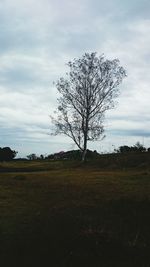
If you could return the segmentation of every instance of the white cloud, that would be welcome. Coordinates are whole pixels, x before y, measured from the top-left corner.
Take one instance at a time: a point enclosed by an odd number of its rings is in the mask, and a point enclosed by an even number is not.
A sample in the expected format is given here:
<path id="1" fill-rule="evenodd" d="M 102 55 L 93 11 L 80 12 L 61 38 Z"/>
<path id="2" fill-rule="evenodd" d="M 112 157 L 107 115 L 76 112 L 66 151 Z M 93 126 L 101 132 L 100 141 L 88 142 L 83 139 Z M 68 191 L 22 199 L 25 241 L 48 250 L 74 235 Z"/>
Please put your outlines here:
<path id="1" fill-rule="evenodd" d="M 10 140 L 19 146 L 18 142 L 15 138 L 16 130 L 18 138 L 25 138 L 20 140 L 26 143 L 26 147 L 33 147 L 27 145 L 28 142 L 36 140 L 40 151 L 43 143 L 48 142 L 49 138 L 47 135 L 50 125 L 49 114 L 55 109 L 57 96 L 56 90 L 53 84 L 59 77 L 64 75 L 67 69 L 65 63 L 74 58 L 81 56 L 84 52 L 96 51 L 100 54 L 104 53 L 107 58 L 119 58 L 122 65 L 127 69 L 128 76 L 120 87 L 121 94 L 119 98 L 117 108 L 107 113 L 105 122 L 108 136 L 104 142 L 105 146 L 111 135 L 111 139 L 119 144 L 123 137 L 119 138 L 119 133 L 124 136 L 133 135 L 130 139 L 135 140 L 138 133 L 143 135 L 148 132 L 150 108 L 149 104 L 150 94 L 149 88 L 150 84 L 149 67 L 150 69 L 150 21 L 148 16 L 149 4 L 148 0 L 128 1 L 120 2 L 119 0 L 103 1 L 79 0 L 75 1 L 29 0 L 6 0 L 0 2 L 0 21 L 1 25 L 0 32 L 0 85 L 0 121 L 1 131 L 4 137 L 1 143 L 7 142 Z M 59 150 L 57 143 L 60 139 L 66 148 L 70 146 L 70 141 L 61 137 L 50 137 L 50 141 L 56 144 L 52 147 Z M 6 134 L 5 129 L 9 129 L 11 137 L 6 138 Z M 40 139 L 42 144 L 39 146 Z M 47 146 L 43 146 L 45 150 Z"/>

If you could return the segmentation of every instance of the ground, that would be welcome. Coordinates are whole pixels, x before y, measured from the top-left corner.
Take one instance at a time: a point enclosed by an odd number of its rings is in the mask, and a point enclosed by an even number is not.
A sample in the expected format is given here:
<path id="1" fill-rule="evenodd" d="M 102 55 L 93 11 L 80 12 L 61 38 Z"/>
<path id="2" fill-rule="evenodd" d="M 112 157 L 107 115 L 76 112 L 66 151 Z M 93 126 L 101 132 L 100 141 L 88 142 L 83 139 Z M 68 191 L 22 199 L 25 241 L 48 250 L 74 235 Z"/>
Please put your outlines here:
<path id="1" fill-rule="evenodd" d="M 150 172 L 148 168 L 106 169 L 102 169 L 96 164 L 86 164 L 83 166 L 77 163 L 40 161 L 34 162 L 13 162 L 1 164 L 0 183 L 0 252 L 1 266 L 4 267 L 10 266 L 21 267 L 39 266 L 66 267 L 84 266 L 88 267 L 128 267 L 146 267 L 150 266 L 150 233 L 149 229 L 150 225 Z"/>

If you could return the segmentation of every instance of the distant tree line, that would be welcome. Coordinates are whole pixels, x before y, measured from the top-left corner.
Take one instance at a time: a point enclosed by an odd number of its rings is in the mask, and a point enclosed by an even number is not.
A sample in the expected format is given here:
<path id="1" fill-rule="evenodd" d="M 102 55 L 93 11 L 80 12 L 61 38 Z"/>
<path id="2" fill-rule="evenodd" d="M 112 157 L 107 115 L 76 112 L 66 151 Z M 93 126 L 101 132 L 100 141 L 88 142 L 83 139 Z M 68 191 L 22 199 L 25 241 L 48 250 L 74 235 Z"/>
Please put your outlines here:
<path id="1" fill-rule="evenodd" d="M 46 156 L 42 154 L 39 156 L 38 157 L 35 153 L 31 153 L 25 157 L 29 160 L 61 160 L 59 159 L 68 160 L 80 160 L 82 157 L 82 151 L 80 150 L 70 150 L 72 151 L 68 151 L 64 152 L 65 151 L 60 151 L 60 152 L 47 155 Z M 144 147 L 140 142 L 137 142 L 135 145 L 131 146 L 123 145 L 125 146 L 120 146 L 119 148 L 114 150 L 115 153 L 138 153 L 149 152 L 150 154 L 150 147 L 148 148 Z M 0 161 L 9 161 L 13 160 L 16 156 L 18 152 L 14 150 L 13 150 L 9 147 L 3 147 L 5 148 L 0 148 Z M 87 159 L 95 159 L 99 157 L 101 155 L 96 150 L 92 151 L 88 149 L 87 150 Z"/>
<path id="2" fill-rule="evenodd" d="M 81 160 L 82 156 L 82 152 L 79 150 L 73 150 L 69 151 L 65 151 L 67 152 L 61 151 L 57 153 L 50 154 L 46 156 L 42 155 L 38 156 L 34 153 L 31 154 L 27 156 L 27 159 L 30 160 L 60 160 L 60 159 L 67 160 Z M 91 150 L 87 150 L 87 157 L 88 159 L 92 159 L 96 158 L 99 154 L 96 150 L 92 151 Z"/>
<path id="3" fill-rule="evenodd" d="M 73 150 L 69 151 L 66 152 L 62 151 L 61 152 L 52 154 L 47 156 L 47 159 L 61 159 L 70 160 L 68 159 L 73 160 L 81 160 L 82 156 L 82 151 L 80 150 Z M 88 149 L 87 150 L 87 159 L 92 159 L 96 158 L 99 154 L 96 150 L 92 151 Z"/>
<path id="4" fill-rule="evenodd" d="M 42 155 L 38 156 L 34 153 L 28 155 L 27 158 L 29 160 L 62 160 L 81 160 L 82 156 L 82 151 L 80 150 L 71 150 L 69 151 L 60 151 L 60 152 L 47 155 L 46 156 L 41 154 Z M 113 153 L 121 153 L 119 154 L 126 153 L 137 153 L 150 152 L 150 146 L 149 148 L 145 148 L 140 142 L 137 142 L 135 145 L 131 146 L 123 145 L 125 146 L 120 146 L 119 148 L 115 149 Z M 88 149 L 87 150 L 87 159 L 94 159 L 99 158 L 102 153 L 98 153 L 96 150 L 92 151 Z M 105 154 L 107 154 L 106 152 Z"/>
<path id="5" fill-rule="evenodd" d="M 42 155 L 38 156 L 34 153 L 32 153 L 26 156 L 28 160 L 42 160 L 47 158 L 45 156 L 41 154 Z"/>
<path id="6" fill-rule="evenodd" d="M 145 148 L 144 145 L 143 145 L 139 142 L 138 141 L 135 145 L 131 146 L 126 146 L 128 145 L 121 146 L 117 149 L 114 150 L 114 152 L 119 153 L 127 153 L 132 152 L 130 153 L 139 152 L 150 152 L 150 148 Z"/>
<path id="7" fill-rule="evenodd" d="M 0 148 L 0 161 L 9 161 L 14 159 L 18 152 L 15 151 L 10 149 L 10 147 L 3 147 L 5 148 Z"/>

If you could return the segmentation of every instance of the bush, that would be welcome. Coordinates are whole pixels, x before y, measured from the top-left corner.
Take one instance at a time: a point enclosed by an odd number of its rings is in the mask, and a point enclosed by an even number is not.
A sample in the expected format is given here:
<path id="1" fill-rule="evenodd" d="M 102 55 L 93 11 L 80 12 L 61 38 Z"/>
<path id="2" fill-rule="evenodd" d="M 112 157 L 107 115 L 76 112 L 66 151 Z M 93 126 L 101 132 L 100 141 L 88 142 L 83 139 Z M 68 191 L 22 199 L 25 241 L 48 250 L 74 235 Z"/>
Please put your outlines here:
<path id="1" fill-rule="evenodd" d="M 130 147 L 126 145 L 122 146 L 121 146 L 116 150 L 115 151 L 115 152 L 120 153 L 136 152 L 146 152 L 146 148 L 141 144 L 139 143 L 141 142 L 137 142 L 134 146 L 130 146 Z"/>
<path id="2" fill-rule="evenodd" d="M 3 147 L 5 148 L 0 148 L 0 161 L 9 161 L 13 159 L 14 159 L 18 152 L 12 150 L 8 147 Z"/>

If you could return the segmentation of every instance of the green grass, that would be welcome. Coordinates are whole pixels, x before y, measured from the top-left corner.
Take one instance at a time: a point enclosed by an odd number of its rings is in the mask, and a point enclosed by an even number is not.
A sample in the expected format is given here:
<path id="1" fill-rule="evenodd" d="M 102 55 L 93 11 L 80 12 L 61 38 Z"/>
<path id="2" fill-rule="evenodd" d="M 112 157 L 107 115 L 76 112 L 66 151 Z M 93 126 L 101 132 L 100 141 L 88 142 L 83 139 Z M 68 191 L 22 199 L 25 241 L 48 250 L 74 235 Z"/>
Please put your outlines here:
<path id="1" fill-rule="evenodd" d="M 11 172 L 0 173 L 0 238 L 1 250 L 0 261 L 2 267 L 8 266 L 23 267 L 37 266 L 68 267 L 82 266 L 97 267 L 122 267 L 126 266 L 131 267 L 146 267 L 150 266 L 150 254 L 149 256 L 150 245 L 150 171 L 144 169 L 108 170 L 102 170 L 94 165 L 88 166 L 82 166 L 78 163 L 74 163 L 50 162 L 13 162 L 2 165 L 7 169 L 15 170 Z M 22 169 L 22 172 L 17 171 L 17 168 Z"/>

